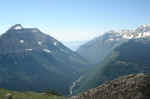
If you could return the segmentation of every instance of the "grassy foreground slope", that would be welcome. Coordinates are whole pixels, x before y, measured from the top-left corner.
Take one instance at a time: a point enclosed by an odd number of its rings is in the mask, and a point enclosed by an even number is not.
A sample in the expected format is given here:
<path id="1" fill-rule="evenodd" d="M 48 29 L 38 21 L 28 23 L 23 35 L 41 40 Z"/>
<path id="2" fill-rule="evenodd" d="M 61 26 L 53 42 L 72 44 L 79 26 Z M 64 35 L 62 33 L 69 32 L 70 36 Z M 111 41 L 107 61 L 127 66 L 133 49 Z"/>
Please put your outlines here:
<path id="1" fill-rule="evenodd" d="M 31 92 L 30 91 L 26 92 L 10 91 L 11 90 L 0 89 L 0 99 L 5 99 L 5 98 L 8 93 L 12 94 L 13 99 L 68 99 L 66 97 L 52 94 L 51 93 L 47 94 L 43 93 Z"/>

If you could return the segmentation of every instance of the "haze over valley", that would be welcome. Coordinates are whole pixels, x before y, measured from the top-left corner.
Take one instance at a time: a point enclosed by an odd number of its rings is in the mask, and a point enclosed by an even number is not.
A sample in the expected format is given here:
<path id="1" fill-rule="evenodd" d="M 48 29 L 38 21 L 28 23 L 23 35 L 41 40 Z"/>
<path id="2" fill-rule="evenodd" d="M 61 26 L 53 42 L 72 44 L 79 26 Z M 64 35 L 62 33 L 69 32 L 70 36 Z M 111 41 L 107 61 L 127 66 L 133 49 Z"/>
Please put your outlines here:
<path id="1" fill-rule="evenodd" d="M 22 0 L 4 0 L 0 2 L 0 13 L 1 11 L 0 20 L 0 99 L 150 99 L 150 20 L 150 5 L 150 0 Z"/>

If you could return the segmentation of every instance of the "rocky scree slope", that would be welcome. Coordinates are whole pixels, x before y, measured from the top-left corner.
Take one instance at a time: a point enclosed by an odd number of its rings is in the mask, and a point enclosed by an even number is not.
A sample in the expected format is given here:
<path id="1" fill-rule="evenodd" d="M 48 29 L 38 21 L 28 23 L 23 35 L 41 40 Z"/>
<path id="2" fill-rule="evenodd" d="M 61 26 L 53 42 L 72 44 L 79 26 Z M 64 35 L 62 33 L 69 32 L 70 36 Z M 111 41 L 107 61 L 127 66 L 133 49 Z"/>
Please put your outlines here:
<path id="1" fill-rule="evenodd" d="M 72 98 L 70 99 L 150 99 L 150 77 L 149 75 L 141 74 L 129 74 L 131 75 L 119 77 L 118 79 L 107 82 L 104 84 L 95 88 L 88 90 L 88 91 L 81 94 L 77 96 L 72 96 Z"/>

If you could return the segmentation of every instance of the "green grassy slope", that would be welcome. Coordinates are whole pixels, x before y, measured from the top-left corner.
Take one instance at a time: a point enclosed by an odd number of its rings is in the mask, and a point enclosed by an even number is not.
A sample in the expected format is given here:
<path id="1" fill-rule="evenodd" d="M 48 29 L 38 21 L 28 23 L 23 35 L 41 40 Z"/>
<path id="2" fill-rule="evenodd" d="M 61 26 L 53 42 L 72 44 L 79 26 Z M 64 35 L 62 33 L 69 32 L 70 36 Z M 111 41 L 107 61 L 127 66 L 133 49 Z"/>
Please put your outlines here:
<path id="1" fill-rule="evenodd" d="M 24 92 L 12 91 L 8 90 L 0 89 L 0 99 L 5 99 L 5 98 L 8 93 L 12 94 L 13 99 L 68 99 L 66 98 L 67 97 L 54 95 L 50 93 L 48 95 L 43 93 L 31 92 Z"/>

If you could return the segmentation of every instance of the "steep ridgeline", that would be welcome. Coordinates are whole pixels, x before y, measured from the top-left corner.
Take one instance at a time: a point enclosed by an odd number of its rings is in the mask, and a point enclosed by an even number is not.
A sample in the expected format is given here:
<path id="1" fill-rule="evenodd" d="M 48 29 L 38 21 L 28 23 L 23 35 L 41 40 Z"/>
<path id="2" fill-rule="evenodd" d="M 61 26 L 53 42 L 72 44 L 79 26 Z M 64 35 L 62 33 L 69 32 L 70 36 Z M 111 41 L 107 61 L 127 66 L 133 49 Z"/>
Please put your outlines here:
<path id="1" fill-rule="evenodd" d="M 49 88 L 49 89 L 54 90 L 60 93 L 67 94 L 69 89 L 69 88 L 74 80 L 78 79 L 80 75 L 82 70 L 84 69 L 86 65 L 86 61 L 81 57 L 77 54 L 66 47 L 61 43 L 55 39 L 41 32 L 39 29 L 35 28 L 24 28 L 19 24 L 12 26 L 9 30 L 0 37 L 0 87 L 3 88 L 17 90 L 31 90 L 38 91 Z"/>
<path id="2" fill-rule="evenodd" d="M 74 93 L 82 92 L 85 91 L 90 88 L 94 88 L 101 84 L 102 84 L 106 81 L 112 80 L 120 76 L 127 75 L 127 74 L 144 73 L 150 73 L 150 60 L 149 62 L 150 56 L 150 39 L 146 38 L 148 39 L 138 39 L 130 40 L 127 42 L 122 44 L 113 50 L 111 54 L 110 54 L 101 62 L 93 67 L 93 69 L 89 70 L 88 74 L 84 76 L 81 80 L 79 85 L 77 87 L 76 85 L 76 90 L 74 90 Z"/>
<path id="3" fill-rule="evenodd" d="M 138 29 L 132 30 L 127 30 L 115 31 L 111 30 L 113 31 L 109 31 L 105 33 L 104 34 L 104 35 L 98 37 L 88 42 L 80 47 L 77 51 L 77 53 L 78 53 L 85 58 L 90 62 L 94 64 L 97 63 L 98 63 L 104 59 L 105 57 L 106 56 L 111 53 L 111 51 L 119 45 L 131 39 L 144 38 L 150 37 L 150 26 L 148 25 L 142 25 L 137 28 Z"/>
<path id="4" fill-rule="evenodd" d="M 72 96 L 72 99 L 150 99 L 150 76 L 148 75 L 140 74 L 132 75 L 131 73 L 131 75 L 120 77 L 118 79 L 111 81 L 108 82 L 102 85 L 95 88 L 91 89 L 86 92 L 85 92 L 78 96 Z"/>

